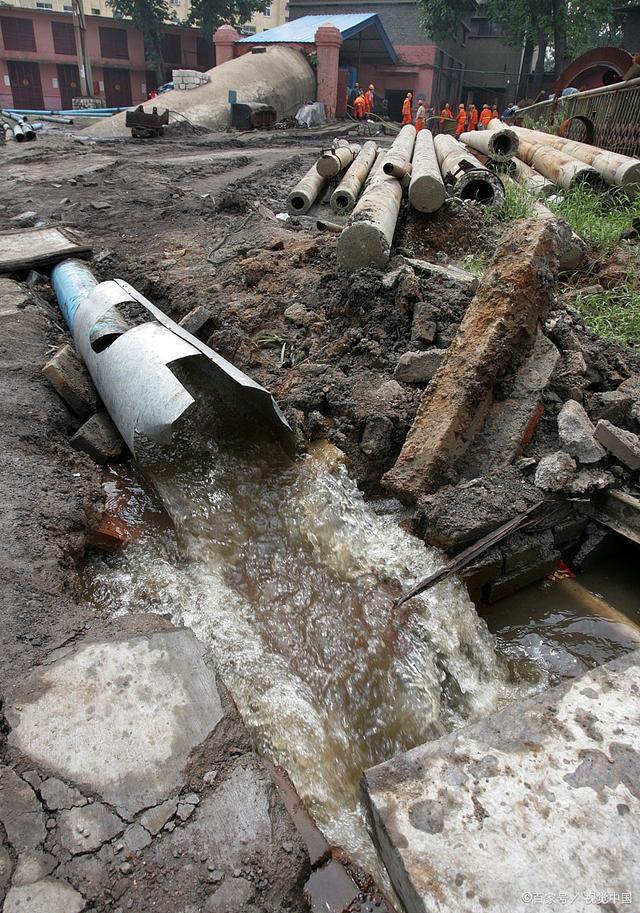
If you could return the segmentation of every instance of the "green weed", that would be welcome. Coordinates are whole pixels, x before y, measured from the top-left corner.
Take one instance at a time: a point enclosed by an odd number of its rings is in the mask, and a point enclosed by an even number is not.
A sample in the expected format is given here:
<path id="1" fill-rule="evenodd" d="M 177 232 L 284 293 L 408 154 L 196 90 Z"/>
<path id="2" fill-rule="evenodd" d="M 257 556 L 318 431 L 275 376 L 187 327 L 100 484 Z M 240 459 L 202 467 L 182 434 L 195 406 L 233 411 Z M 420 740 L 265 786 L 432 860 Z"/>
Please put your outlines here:
<path id="1" fill-rule="evenodd" d="M 572 303 L 579 312 L 587 325 L 602 337 L 618 343 L 633 346 L 640 346 L 640 288 L 631 281 L 615 288 L 592 294 L 583 295 L 579 294 Z"/>
<path id="2" fill-rule="evenodd" d="M 633 199 L 620 190 L 599 191 L 577 186 L 564 194 L 562 200 L 557 203 L 548 200 L 548 207 L 559 216 L 566 220 L 576 233 L 590 245 L 602 252 L 610 251 L 618 242 L 622 233 L 631 226 L 634 220 L 640 218 L 640 197 Z"/>
<path id="3" fill-rule="evenodd" d="M 498 218 L 503 222 L 508 223 L 518 219 L 524 219 L 532 217 L 536 215 L 533 201 L 527 190 L 523 187 L 510 180 L 505 180 L 504 184 L 505 188 L 505 203 L 502 209 L 498 214 Z"/>

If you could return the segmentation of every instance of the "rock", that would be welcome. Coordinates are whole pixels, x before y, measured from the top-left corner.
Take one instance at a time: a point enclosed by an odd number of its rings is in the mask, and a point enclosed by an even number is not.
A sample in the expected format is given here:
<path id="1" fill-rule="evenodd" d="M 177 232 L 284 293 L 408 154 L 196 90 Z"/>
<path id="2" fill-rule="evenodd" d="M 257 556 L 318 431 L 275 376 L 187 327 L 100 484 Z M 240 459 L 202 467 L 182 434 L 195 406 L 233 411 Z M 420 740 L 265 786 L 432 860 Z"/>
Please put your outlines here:
<path id="1" fill-rule="evenodd" d="M 138 852 L 151 843 L 152 838 L 150 834 L 144 827 L 139 824 L 133 824 L 124 832 L 124 841 L 129 850 L 133 852 Z"/>
<path id="2" fill-rule="evenodd" d="M 547 491 L 560 491 L 568 487 L 572 480 L 577 467 L 576 463 L 568 453 L 561 451 L 545 455 L 539 462 L 535 475 L 535 483 L 537 487 Z"/>
<path id="3" fill-rule="evenodd" d="M 255 890 L 251 882 L 242 877 L 230 879 L 227 878 L 213 894 L 209 896 L 204 906 L 204 913 L 238 913 L 247 909 L 246 905 L 252 900 Z"/>
<path id="4" fill-rule="evenodd" d="M 101 465 L 120 458 L 124 449 L 124 444 L 116 427 L 106 413 L 97 413 L 88 420 L 73 436 L 70 441 L 72 447 L 77 450 L 88 454 L 97 463 Z"/>
<path id="5" fill-rule="evenodd" d="M 156 835 L 176 812 L 178 803 L 176 799 L 170 799 L 161 804 L 144 812 L 140 818 L 140 822 L 151 834 Z"/>
<path id="6" fill-rule="evenodd" d="M 60 348 L 42 369 L 44 374 L 56 391 L 73 411 L 82 419 L 87 419 L 98 410 L 98 398 L 94 385 L 72 346 L 66 344 Z"/>
<path id="7" fill-rule="evenodd" d="M 124 825 L 121 819 L 112 813 L 102 803 L 96 802 L 90 805 L 62 812 L 58 819 L 58 834 L 61 844 L 73 855 L 84 853 L 98 849 L 104 843 L 123 831 Z"/>
<path id="8" fill-rule="evenodd" d="M 37 212 L 33 211 L 25 211 L 15 216 L 10 218 L 9 221 L 18 227 L 29 227 L 35 225 L 38 218 Z"/>
<path id="9" fill-rule="evenodd" d="M 11 879 L 12 865 L 12 860 L 8 850 L 0 838 L 0 899 L 4 896 L 5 891 Z"/>
<path id="10" fill-rule="evenodd" d="M 640 438 L 634 433 L 618 427 L 602 418 L 597 424 L 595 431 L 595 438 L 601 444 L 622 463 L 632 470 L 640 469 Z"/>
<path id="11" fill-rule="evenodd" d="M 177 807 L 177 816 L 181 819 L 179 820 L 185 821 L 192 815 L 195 810 L 195 806 L 185 803 L 180 802 Z"/>
<path id="12" fill-rule="evenodd" d="M 36 848 L 44 842 L 46 832 L 42 808 L 32 788 L 9 767 L 0 766 L 0 820 L 6 833 L 9 843 L 18 854 L 28 849 Z"/>
<path id="13" fill-rule="evenodd" d="M 433 348 L 422 352 L 409 351 L 403 354 L 400 358 L 394 372 L 395 379 L 400 382 L 421 384 L 430 382 L 440 366 L 444 354 L 443 350 Z"/>
<path id="14" fill-rule="evenodd" d="M 83 896 L 69 885 L 53 878 L 45 878 L 33 884 L 22 886 L 15 886 L 10 889 L 4 902 L 3 913 L 80 913 L 85 907 Z"/>
<path id="15" fill-rule="evenodd" d="M 284 317 L 297 326 L 302 327 L 308 327 L 313 324 L 319 322 L 320 319 L 317 313 L 308 309 L 301 303 L 295 303 L 288 307 L 284 312 Z"/>
<path id="16" fill-rule="evenodd" d="M 57 778 L 49 778 L 40 785 L 40 794 L 47 808 L 51 810 L 68 809 L 87 804 L 87 800 L 77 789 L 70 787 Z"/>
<path id="17" fill-rule="evenodd" d="M 14 886 L 21 886 L 31 884 L 40 880 L 47 876 L 55 869 L 58 864 L 58 860 L 50 854 L 37 849 L 27 850 L 18 856 L 16 868 L 13 877 L 12 882 Z"/>
<path id="18" fill-rule="evenodd" d="M 609 472 L 599 469 L 581 469 L 574 477 L 566 489 L 568 493 L 580 495 L 606 489 L 615 484 L 615 477 Z"/>
<path id="19" fill-rule="evenodd" d="M 408 274 L 412 274 L 413 272 L 409 266 L 405 264 L 388 271 L 382 276 L 381 283 L 383 289 L 389 291 L 395 288 L 401 276 Z"/>
<path id="20" fill-rule="evenodd" d="M 214 330 L 214 318 L 210 310 L 205 305 L 199 305 L 190 311 L 179 321 L 179 325 L 189 333 L 202 341 L 206 341 Z"/>
<path id="21" fill-rule="evenodd" d="M 582 463 L 596 463 L 605 456 L 605 450 L 594 438 L 594 427 L 582 405 L 573 400 L 569 400 L 562 407 L 558 416 L 558 429 L 561 446 L 568 453 Z"/>
<path id="22" fill-rule="evenodd" d="M 90 206 L 95 210 L 99 211 L 103 211 L 111 208 L 111 204 L 106 201 L 91 201 Z"/>
<path id="23" fill-rule="evenodd" d="M 631 409 L 635 401 L 633 395 L 619 388 L 616 390 L 593 394 L 589 397 L 588 410 L 589 415 L 592 420 L 606 419 L 614 424 L 622 425 L 629 420 Z"/>
<path id="24" fill-rule="evenodd" d="M 360 449 L 368 456 L 382 459 L 387 456 L 389 449 L 391 445 L 394 427 L 392 420 L 384 415 L 375 414 L 377 415 L 371 415 L 367 418 L 360 443 Z"/>
<path id="25" fill-rule="evenodd" d="M 412 270 L 402 271 L 397 283 L 395 299 L 395 306 L 403 313 L 410 311 L 413 305 L 422 300 L 422 293 L 419 279 Z"/>
<path id="26" fill-rule="evenodd" d="M 435 318 L 435 311 L 432 305 L 423 301 L 415 304 L 411 329 L 411 344 L 420 348 L 433 343 L 437 330 L 437 324 Z"/>

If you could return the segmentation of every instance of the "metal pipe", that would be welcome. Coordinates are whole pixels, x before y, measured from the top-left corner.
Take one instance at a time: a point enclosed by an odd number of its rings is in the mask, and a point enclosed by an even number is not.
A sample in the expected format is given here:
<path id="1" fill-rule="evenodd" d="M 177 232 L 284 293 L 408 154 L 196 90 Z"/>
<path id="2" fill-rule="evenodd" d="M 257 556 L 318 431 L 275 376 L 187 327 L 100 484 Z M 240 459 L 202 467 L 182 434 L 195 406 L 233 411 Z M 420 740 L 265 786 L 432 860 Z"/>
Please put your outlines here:
<path id="1" fill-rule="evenodd" d="M 571 156 L 544 143 L 532 143 L 519 136 L 520 142 L 518 157 L 537 171 L 563 189 L 567 190 L 576 185 L 590 185 L 594 187 L 601 187 L 604 181 L 594 168 Z"/>
<path id="2" fill-rule="evenodd" d="M 359 194 L 376 160 L 377 152 L 377 144 L 372 141 L 367 141 L 364 145 L 331 197 L 330 204 L 332 209 L 336 212 L 350 212 L 354 207 Z"/>
<path id="3" fill-rule="evenodd" d="M 311 207 L 317 198 L 326 183 L 326 178 L 320 174 L 315 163 L 306 173 L 289 194 L 287 200 L 287 207 L 290 214 L 297 215 L 305 214 Z"/>
<path id="4" fill-rule="evenodd" d="M 504 187 L 499 177 L 480 163 L 475 157 L 469 155 L 465 147 L 448 134 L 439 134 L 434 141 L 436 155 L 444 183 L 452 186 L 454 196 L 465 201 L 471 201 L 486 205 L 502 206 L 504 202 Z"/>
<path id="5" fill-rule="evenodd" d="M 518 137 L 514 131 L 506 126 L 500 129 L 481 131 L 470 131 L 462 133 L 460 137 L 461 142 L 473 149 L 496 161 L 506 161 L 518 153 Z"/>
<path id="6" fill-rule="evenodd" d="M 594 168 L 607 183 L 622 187 L 626 190 L 637 192 L 640 190 L 640 160 L 623 154 L 608 151 L 599 147 L 531 129 L 516 127 L 515 130 L 518 136 L 532 143 L 540 143 L 549 146 Z"/>
<path id="7" fill-rule="evenodd" d="M 119 279 L 98 283 L 86 263 L 76 260 L 66 260 L 52 268 L 52 284 L 62 312 L 73 336 L 76 348 L 82 357 L 106 408 L 132 453 L 145 442 L 170 443 L 175 426 L 199 397 L 210 403 L 220 421 L 230 427 L 255 424 L 257 418 L 267 430 L 290 446 L 293 439 L 291 428 L 269 392 L 174 322 L 127 283 Z M 148 313 L 150 319 L 130 329 L 117 308 L 140 304 Z"/>
<path id="8" fill-rule="evenodd" d="M 318 230 L 325 232 L 336 233 L 340 233 L 343 229 L 344 225 L 321 219 L 316 220 L 316 226 Z"/>
<path id="9" fill-rule="evenodd" d="M 402 185 L 396 178 L 385 173 L 384 166 L 387 162 L 407 163 L 411 160 L 416 134 L 414 125 L 406 125 L 400 132 L 374 172 L 338 240 L 337 257 L 339 265 L 351 272 L 363 267 L 384 269 L 388 262 L 402 198 Z"/>
<path id="10" fill-rule="evenodd" d="M 354 160 L 361 150 L 360 146 L 355 144 L 345 146 L 341 145 L 322 154 L 316 165 L 319 174 L 326 179 L 334 177 L 350 165 Z"/>
<path id="11" fill-rule="evenodd" d="M 412 162 L 413 167 L 409 189 L 409 201 L 414 208 L 422 212 L 433 212 L 442 207 L 446 197 L 446 193 L 435 150 L 433 136 L 430 130 L 423 129 L 417 133 Z"/>

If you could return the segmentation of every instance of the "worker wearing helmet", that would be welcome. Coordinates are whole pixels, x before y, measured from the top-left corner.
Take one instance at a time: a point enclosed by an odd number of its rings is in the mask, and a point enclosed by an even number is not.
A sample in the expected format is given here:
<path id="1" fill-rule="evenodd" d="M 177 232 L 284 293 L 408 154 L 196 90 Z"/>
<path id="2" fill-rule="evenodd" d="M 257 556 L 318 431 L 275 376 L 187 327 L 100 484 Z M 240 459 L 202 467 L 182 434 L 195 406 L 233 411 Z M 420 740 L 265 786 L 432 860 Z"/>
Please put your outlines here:
<path id="1" fill-rule="evenodd" d="M 476 130 L 479 118 L 479 113 L 474 103 L 473 105 L 472 103 L 469 114 L 468 129 L 472 131 Z"/>
<path id="2" fill-rule="evenodd" d="M 479 118 L 480 123 L 483 129 L 487 129 L 488 126 L 492 118 L 492 114 L 488 104 L 484 104 Z"/>
<path id="3" fill-rule="evenodd" d="M 365 113 L 368 114 L 373 113 L 374 109 L 375 101 L 374 85 L 370 84 L 367 90 L 364 95 L 365 101 Z"/>
<path id="4" fill-rule="evenodd" d="M 406 96 L 402 108 L 402 125 L 404 126 L 412 123 L 412 94 L 410 91 Z"/>
<path id="5" fill-rule="evenodd" d="M 418 106 L 416 114 L 415 125 L 416 133 L 420 132 L 425 126 L 426 112 L 423 99 L 418 99 Z"/>
<path id="6" fill-rule="evenodd" d="M 445 124 L 446 120 L 453 119 L 452 111 L 449 103 L 447 102 L 442 110 L 440 114 L 439 123 L 439 127 L 441 132 L 443 131 Z"/>
<path id="7" fill-rule="evenodd" d="M 456 136 L 458 137 L 464 132 L 465 132 L 467 120 L 467 113 L 464 104 L 461 103 L 459 106 L 457 115 L 456 119 L 457 123 L 456 128 Z"/>
<path id="8" fill-rule="evenodd" d="M 362 92 L 354 99 L 353 106 L 353 113 L 355 118 L 359 120 L 363 118 L 365 114 L 365 110 L 366 104 L 364 95 Z"/>

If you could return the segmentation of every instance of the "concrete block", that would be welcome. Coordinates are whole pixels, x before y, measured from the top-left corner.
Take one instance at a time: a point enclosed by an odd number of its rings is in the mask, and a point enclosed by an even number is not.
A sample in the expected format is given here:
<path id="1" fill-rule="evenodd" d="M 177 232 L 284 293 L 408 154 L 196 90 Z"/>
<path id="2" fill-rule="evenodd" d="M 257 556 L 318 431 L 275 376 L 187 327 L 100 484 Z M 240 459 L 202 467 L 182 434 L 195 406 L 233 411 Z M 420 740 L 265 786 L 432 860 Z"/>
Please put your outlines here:
<path id="1" fill-rule="evenodd" d="M 470 599 L 476 604 L 481 601 L 483 590 L 487 584 L 499 578 L 502 573 L 503 567 L 503 558 L 501 554 L 485 556 L 463 570 L 460 575 L 468 591 Z"/>
<path id="2" fill-rule="evenodd" d="M 545 318 L 553 300 L 551 280 L 558 269 L 559 258 L 569 228 L 559 222 L 533 220 L 518 223 L 507 232 L 482 280 L 435 378 L 424 394 L 415 419 L 396 463 L 383 477 L 384 486 L 402 500 L 412 502 L 441 485 L 460 458 L 470 446 L 474 430 L 481 427 L 491 407 L 496 383 L 513 367 L 514 356 L 528 339 L 534 340 L 539 322 Z"/>
<path id="3" fill-rule="evenodd" d="M 554 544 L 558 546 L 564 546 L 578 540 L 584 532 L 587 522 L 586 518 L 571 520 L 558 524 L 553 530 Z"/>
<path id="4" fill-rule="evenodd" d="M 596 426 L 595 435 L 596 440 L 606 448 L 617 459 L 632 470 L 640 469 L 640 437 L 634 433 L 618 427 L 606 420 L 601 419 Z"/>
<path id="5" fill-rule="evenodd" d="M 87 453 L 96 462 L 101 465 L 121 457 L 124 449 L 124 444 L 120 435 L 108 415 L 104 413 L 97 413 L 84 424 L 73 436 L 70 441 L 72 448 Z"/>
<path id="6" fill-rule="evenodd" d="M 501 550 L 504 557 L 504 574 L 508 575 L 515 571 L 532 565 L 543 555 L 548 555 L 553 549 L 553 534 L 547 531 L 538 533 L 517 533 L 511 536 Z"/>
<path id="7" fill-rule="evenodd" d="M 640 545 L 640 499 L 620 490 L 612 490 L 599 497 L 594 517 L 601 523 L 630 540 Z"/>
<path id="8" fill-rule="evenodd" d="M 594 907 L 632 910 L 640 891 L 640 796 L 637 786 L 637 761 L 640 750 L 640 720 L 637 713 L 637 696 L 640 691 L 640 650 L 555 688 L 513 704 L 487 719 L 416 748 L 365 772 L 362 790 L 377 848 L 407 913 L 474 913 L 483 909 L 495 913 L 521 913 L 545 906 L 545 897 L 558 898 L 546 904 L 548 911 L 571 909 L 571 898 L 578 894 L 574 907 L 584 913 Z M 600 904 L 589 899 L 605 892 L 609 897 Z"/>
<path id="9" fill-rule="evenodd" d="M 550 454 L 546 454 L 539 462 L 535 475 L 535 484 L 544 491 L 561 491 L 569 486 L 574 476 L 577 466 L 575 460 L 568 454 L 563 451 L 557 451 Z"/>
<path id="10" fill-rule="evenodd" d="M 206 341 L 214 330 L 213 324 L 214 319 L 210 310 L 205 305 L 198 305 L 184 316 L 179 322 L 179 325 L 201 341 Z"/>
<path id="11" fill-rule="evenodd" d="M 9 843 L 17 854 L 29 849 L 38 847 L 44 840 L 46 835 L 43 810 L 32 788 L 9 767 L 0 766 L 0 820 Z"/>
<path id="12" fill-rule="evenodd" d="M 81 894 L 65 882 L 48 877 L 31 884 L 22 886 L 14 886 L 10 889 L 4 902 L 3 913 L 58 913 L 81 913 L 85 908 L 85 902 Z"/>
<path id="13" fill-rule="evenodd" d="M 410 351 L 403 354 L 400 358 L 394 372 L 395 379 L 400 382 L 420 384 L 428 383 L 433 378 L 441 363 L 444 355 L 444 350 L 432 348 L 425 351 L 417 352 Z"/>
<path id="14" fill-rule="evenodd" d="M 600 419 L 605 419 L 615 424 L 624 424 L 628 419 L 631 408 L 635 400 L 631 392 L 625 392 L 618 388 L 617 390 L 592 394 L 589 399 L 589 404 L 588 412 L 591 419 L 596 422 Z"/>
<path id="15" fill-rule="evenodd" d="M 562 407 L 558 416 L 558 432 L 562 449 L 574 457 L 581 463 L 591 464 L 599 461 L 605 456 L 605 450 L 594 438 L 595 429 L 583 406 L 574 400 L 568 400 Z"/>
<path id="16" fill-rule="evenodd" d="M 537 558 L 530 564 L 517 570 L 510 574 L 500 578 L 489 586 L 487 601 L 491 604 L 517 592 L 530 584 L 546 577 L 557 569 L 560 561 L 560 552 L 553 551 L 549 556 Z"/>
<path id="17" fill-rule="evenodd" d="M 78 417 L 86 420 L 98 410 L 98 395 L 92 382 L 81 361 L 71 346 L 67 344 L 60 348 L 48 362 L 43 367 L 43 372 L 53 387 Z"/>

